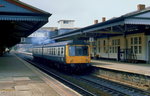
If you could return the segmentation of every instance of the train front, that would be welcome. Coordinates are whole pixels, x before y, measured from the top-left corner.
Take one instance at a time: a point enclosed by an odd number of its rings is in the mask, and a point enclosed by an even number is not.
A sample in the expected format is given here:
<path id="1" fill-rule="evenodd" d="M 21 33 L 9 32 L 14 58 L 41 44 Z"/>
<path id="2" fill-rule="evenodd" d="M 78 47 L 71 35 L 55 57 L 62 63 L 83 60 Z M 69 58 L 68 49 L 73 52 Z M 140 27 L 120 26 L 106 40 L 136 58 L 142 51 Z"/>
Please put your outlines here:
<path id="1" fill-rule="evenodd" d="M 68 65 L 69 63 L 71 67 L 82 69 L 83 68 L 89 67 L 91 65 L 90 62 L 91 64 L 90 51 L 90 46 L 87 44 L 83 45 L 67 45 L 66 48 L 66 62 Z"/>

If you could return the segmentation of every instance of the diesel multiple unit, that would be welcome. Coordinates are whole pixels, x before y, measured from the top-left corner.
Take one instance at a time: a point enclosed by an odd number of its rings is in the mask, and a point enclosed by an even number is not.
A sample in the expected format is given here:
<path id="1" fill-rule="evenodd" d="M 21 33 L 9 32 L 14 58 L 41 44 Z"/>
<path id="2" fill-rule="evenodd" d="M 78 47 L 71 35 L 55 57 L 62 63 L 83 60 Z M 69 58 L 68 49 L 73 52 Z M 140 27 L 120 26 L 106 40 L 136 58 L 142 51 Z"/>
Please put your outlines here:
<path id="1" fill-rule="evenodd" d="M 33 49 L 33 57 L 36 58 L 41 58 L 52 61 L 53 63 L 50 64 L 57 66 L 55 67 L 66 69 L 66 68 L 69 69 L 67 68 L 76 69 L 80 69 L 85 68 L 89 66 L 90 66 L 90 46 L 88 44 L 81 41 L 63 41 L 65 42 L 61 42 L 49 44 L 37 46 L 36 45 Z"/>

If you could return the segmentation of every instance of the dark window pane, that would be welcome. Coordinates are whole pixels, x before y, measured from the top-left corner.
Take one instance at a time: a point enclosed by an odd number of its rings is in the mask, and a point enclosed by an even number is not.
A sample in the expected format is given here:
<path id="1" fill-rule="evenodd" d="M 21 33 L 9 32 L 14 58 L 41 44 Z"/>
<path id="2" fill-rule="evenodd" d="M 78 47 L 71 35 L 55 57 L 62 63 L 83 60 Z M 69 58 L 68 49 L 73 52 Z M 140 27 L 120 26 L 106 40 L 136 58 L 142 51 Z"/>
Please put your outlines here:
<path id="1" fill-rule="evenodd" d="M 72 56 L 88 56 L 88 47 L 86 46 L 70 46 L 69 49 L 69 55 Z"/>
<path id="2" fill-rule="evenodd" d="M 133 44 L 133 38 L 131 38 L 131 44 Z"/>
<path id="3" fill-rule="evenodd" d="M 139 46 L 139 54 L 143 53 L 142 52 L 142 46 Z"/>
<path id="4" fill-rule="evenodd" d="M 134 46 L 134 51 L 136 55 L 138 52 L 137 46 Z"/>
<path id="5" fill-rule="evenodd" d="M 138 38 L 136 36 L 134 39 L 134 44 L 138 44 Z"/>
<path id="6" fill-rule="evenodd" d="M 141 37 L 139 37 L 139 44 L 141 44 Z"/>

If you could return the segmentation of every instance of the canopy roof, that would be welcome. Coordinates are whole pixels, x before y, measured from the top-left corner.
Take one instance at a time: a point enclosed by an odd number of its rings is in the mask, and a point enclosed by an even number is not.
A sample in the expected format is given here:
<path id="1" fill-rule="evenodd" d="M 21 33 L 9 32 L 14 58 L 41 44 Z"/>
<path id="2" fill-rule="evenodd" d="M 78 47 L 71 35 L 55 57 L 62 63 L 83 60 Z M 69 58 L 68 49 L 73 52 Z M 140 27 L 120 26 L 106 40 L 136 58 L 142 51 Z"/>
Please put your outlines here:
<path id="1" fill-rule="evenodd" d="M 0 48 L 3 47 L 10 47 L 20 42 L 21 37 L 26 37 L 28 36 L 41 27 L 48 22 L 48 18 L 52 15 L 49 13 L 44 11 L 27 4 L 24 3 L 18 0 L 0 0 L 0 27 L 1 32 L 0 39 Z"/>
<path id="2" fill-rule="evenodd" d="M 89 39 L 89 37 L 99 38 L 101 37 L 113 35 L 125 34 L 137 32 L 142 31 L 140 30 L 147 32 L 150 28 L 150 9 L 149 7 L 142 10 L 135 11 L 121 16 L 113 18 L 104 22 L 100 22 L 100 23 L 89 26 L 83 28 L 68 32 L 64 34 L 56 36 L 51 39 L 53 39 L 57 41 L 67 40 L 74 39 Z"/>

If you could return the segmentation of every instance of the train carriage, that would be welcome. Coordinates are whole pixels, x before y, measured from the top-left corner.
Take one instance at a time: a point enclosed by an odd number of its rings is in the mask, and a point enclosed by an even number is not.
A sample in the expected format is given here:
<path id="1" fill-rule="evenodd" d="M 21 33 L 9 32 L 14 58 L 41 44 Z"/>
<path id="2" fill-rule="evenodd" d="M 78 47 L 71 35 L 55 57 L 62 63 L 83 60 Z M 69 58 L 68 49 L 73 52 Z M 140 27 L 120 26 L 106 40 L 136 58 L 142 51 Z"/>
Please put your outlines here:
<path id="1" fill-rule="evenodd" d="M 65 70 L 66 66 L 68 68 L 80 70 L 81 69 L 89 67 L 90 65 L 91 60 L 90 59 L 90 48 L 89 44 L 86 43 L 82 41 L 63 41 L 65 42 L 60 42 L 56 43 L 48 44 L 40 46 L 35 46 L 33 49 L 33 54 L 34 58 L 41 58 L 52 61 L 55 66 L 59 68 L 64 68 Z"/>

